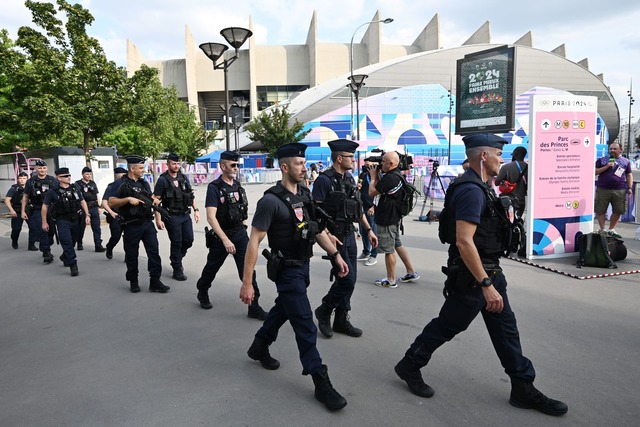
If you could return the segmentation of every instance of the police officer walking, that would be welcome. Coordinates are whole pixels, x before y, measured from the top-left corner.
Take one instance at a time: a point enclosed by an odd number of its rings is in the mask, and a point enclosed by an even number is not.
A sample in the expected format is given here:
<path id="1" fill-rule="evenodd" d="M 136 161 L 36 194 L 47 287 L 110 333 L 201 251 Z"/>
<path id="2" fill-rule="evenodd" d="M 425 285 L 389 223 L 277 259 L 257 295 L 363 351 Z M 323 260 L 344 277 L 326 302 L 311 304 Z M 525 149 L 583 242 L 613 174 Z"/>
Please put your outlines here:
<path id="1" fill-rule="evenodd" d="M 106 216 L 106 220 L 109 226 L 110 232 L 110 238 L 106 245 L 106 255 L 107 259 L 113 259 L 113 250 L 120 240 L 121 239 L 122 231 L 120 226 L 118 210 L 112 209 L 109 205 L 109 198 L 113 192 L 119 188 L 121 178 L 127 174 L 127 170 L 121 167 L 116 167 L 114 170 L 114 175 L 115 179 L 114 182 L 110 183 L 105 190 L 101 205 L 104 210 Z"/>
<path id="2" fill-rule="evenodd" d="M 90 224 L 89 209 L 80 189 L 71 184 L 71 175 L 67 167 L 56 169 L 55 173 L 59 184 L 46 193 L 43 203 L 41 215 L 42 219 L 42 229 L 48 232 L 51 225 L 47 220 L 49 214 L 53 220 L 63 252 L 60 258 L 65 266 L 70 268 L 71 276 L 79 276 L 76 253 L 74 247 L 79 236 L 79 222 L 80 212 L 84 213 L 84 227 Z"/>
<path id="3" fill-rule="evenodd" d="M 88 206 L 90 215 L 90 223 L 93 233 L 93 238 L 96 252 L 104 252 L 105 250 L 102 245 L 101 232 L 101 221 L 99 208 L 100 204 L 99 197 L 99 191 L 97 185 L 92 179 L 92 169 L 85 166 L 82 170 L 82 178 L 74 183 L 83 194 L 85 200 Z M 77 250 L 83 250 L 83 239 L 86 227 L 85 224 L 85 218 L 81 214 L 79 221 L 80 229 L 77 244 Z"/>
<path id="4" fill-rule="evenodd" d="M 440 237 L 442 241 L 450 244 L 447 267 L 443 269 L 447 274 L 445 285 L 446 299 L 438 316 L 429 323 L 406 352 L 404 357 L 395 367 L 396 374 L 408 384 L 410 391 L 417 396 L 428 398 L 433 396 L 434 390 L 424 382 L 420 371 L 430 360 L 434 351 L 466 329 L 478 314 L 482 316 L 499 359 L 511 381 L 510 403 L 517 408 L 534 409 L 550 415 L 563 415 L 569 410 L 565 403 L 548 398 L 534 387 L 535 371 L 531 361 L 523 355 L 515 316 L 509 304 L 506 279 L 499 265 L 499 257 L 505 253 L 508 237 L 504 234 L 509 222 L 504 208 L 487 182 L 497 175 L 502 161 L 502 147 L 508 141 L 491 134 L 476 134 L 463 137 L 471 167 L 449 186 L 445 199 L 445 205 L 440 217 Z"/>
<path id="5" fill-rule="evenodd" d="M 17 178 L 17 183 L 12 185 L 9 189 L 4 200 L 5 204 L 8 208 L 11 219 L 11 233 L 12 249 L 18 249 L 18 240 L 24 221 L 22 217 L 22 200 L 26 183 L 28 178 L 27 172 L 20 172 Z"/>
<path id="6" fill-rule="evenodd" d="M 248 217 L 248 201 L 246 192 L 237 179 L 240 153 L 230 151 L 226 151 L 220 154 L 220 166 L 223 174 L 208 185 L 205 205 L 208 222 L 212 229 L 207 231 L 206 238 L 209 251 L 206 264 L 197 283 L 198 293 L 197 297 L 203 309 L 211 309 L 212 305 L 209 298 L 208 291 L 217 273 L 230 253 L 233 256 L 240 279 L 243 280 L 244 263 L 247 246 L 249 239 L 244 222 Z M 266 319 L 266 313 L 260 306 L 258 302 L 260 294 L 256 279 L 256 272 L 252 271 L 252 284 L 254 291 L 254 298 L 248 308 L 248 317 L 262 320 Z"/>
<path id="7" fill-rule="evenodd" d="M 162 268 L 158 245 L 157 232 L 153 222 L 153 210 L 151 204 L 143 202 L 140 197 L 144 198 L 151 202 L 152 195 L 149 183 L 143 178 L 145 158 L 137 155 L 126 156 L 128 167 L 128 174 L 122 177 L 119 187 L 109 196 L 109 205 L 112 210 L 117 209 L 122 219 L 121 226 L 124 233 L 124 240 L 125 261 L 127 268 L 126 279 L 130 284 L 130 292 L 135 293 L 140 292 L 138 277 L 138 263 L 139 245 L 142 240 L 148 259 L 148 268 L 150 279 L 149 291 L 154 292 L 165 293 L 169 291 L 170 287 L 163 284 L 160 279 Z"/>
<path id="8" fill-rule="evenodd" d="M 251 234 L 244 265 L 244 271 L 240 297 L 245 304 L 251 304 L 254 298 L 253 274 L 257 259 L 260 242 L 267 236 L 271 252 L 267 268 L 269 278 L 275 282 L 278 296 L 263 325 L 258 331 L 248 353 L 249 358 L 259 361 L 265 369 L 274 370 L 280 366 L 279 362 L 270 355 L 269 346 L 276 340 L 280 327 L 288 320 L 293 328 L 303 368 L 303 375 L 311 375 L 315 386 L 315 397 L 330 410 L 340 410 L 348 403 L 333 387 L 316 346 L 317 332 L 306 290 L 309 285 L 309 260 L 313 254 L 313 245 L 316 240 L 331 257 L 335 273 L 342 277 L 348 274 L 348 266 L 325 232 L 321 230 L 315 217 L 314 204 L 308 189 L 302 185 L 306 172 L 304 155 L 307 146 L 300 143 L 282 145 L 276 152 L 282 174 L 282 180 L 265 192 L 264 196 L 259 200 L 253 220 Z"/>
<path id="9" fill-rule="evenodd" d="M 42 253 L 44 263 L 47 264 L 53 262 L 53 256 L 51 253 L 52 233 L 45 232 L 42 228 L 41 209 L 45 194 L 56 184 L 56 180 L 51 176 L 47 175 L 48 166 L 44 160 L 37 160 L 35 164 L 36 166 L 36 175 L 30 178 L 26 183 L 22 201 L 22 219 L 28 221 L 29 231 L 29 250 L 37 250 L 35 246 L 35 241 L 39 241 L 39 249 Z M 33 232 L 33 241 L 32 238 L 32 230 Z"/>
<path id="10" fill-rule="evenodd" d="M 331 217 L 327 228 L 333 242 L 338 248 L 349 269 L 349 273 L 343 277 L 337 277 L 326 295 L 322 300 L 322 304 L 315 310 L 315 314 L 320 332 L 327 338 L 331 338 L 334 332 L 342 333 L 352 337 L 358 337 L 362 335 L 362 330 L 353 326 L 349 320 L 348 313 L 351 309 L 350 301 L 354 290 L 357 277 L 357 259 L 358 251 L 356 243 L 354 222 L 360 222 L 367 234 L 361 238 L 369 240 L 374 249 L 377 245 L 377 238 L 364 214 L 356 183 L 351 173 L 354 163 L 354 154 L 359 145 L 357 142 L 345 139 L 339 139 L 328 142 L 331 151 L 332 166 L 319 174 L 314 184 L 312 195 L 317 204 L 323 208 Z M 335 316 L 332 331 L 331 322 L 331 315 L 335 308 Z"/>
<path id="11" fill-rule="evenodd" d="M 181 171 L 181 164 L 179 156 L 174 153 L 170 153 L 167 158 L 168 170 L 160 175 L 154 189 L 153 198 L 161 202 L 163 207 L 170 212 L 171 218 L 164 221 L 159 213 L 155 214 L 157 227 L 162 230 L 166 228 L 170 242 L 170 260 L 173 271 L 172 277 L 176 280 L 181 281 L 187 280 L 183 267 L 182 260 L 193 243 L 194 239 L 193 227 L 190 215 L 192 207 L 196 224 L 200 219 L 199 210 L 196 205 L 195 197 L 188 178 Z"/>

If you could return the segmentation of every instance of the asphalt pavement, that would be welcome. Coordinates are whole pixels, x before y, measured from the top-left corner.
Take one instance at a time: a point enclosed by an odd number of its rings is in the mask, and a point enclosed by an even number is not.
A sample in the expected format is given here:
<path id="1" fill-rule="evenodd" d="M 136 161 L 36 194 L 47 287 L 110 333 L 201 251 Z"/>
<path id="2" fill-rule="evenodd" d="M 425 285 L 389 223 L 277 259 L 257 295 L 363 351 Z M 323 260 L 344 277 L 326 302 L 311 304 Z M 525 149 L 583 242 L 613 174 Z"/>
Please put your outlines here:
<path id="1" fill-rule="evenodd" d="M 44 266 L 40 252 L 27 252 L 25 225 L 18 250 L 11 250 L 9 219 L 0 219 L 0 426 L 358 426 L 490 426 L 501 425 L 536 426 L 637 426 L 640 419 L 640 376 L 638 366 L 640 351 L 640 274 L 581 281 L 510 260 L 503 261 L 512 307 L 517 315 L 524 354 L 533 361 L 538 375 L 535 386 L 551 397 L 565 401 L 569 407 L 568 415 L 558 418 L 509 406 L 509 380 L 495 355 L 481 318 L 435 353 L 430 364 L 421 373 L 435 391 L 435 396 L 428 400 L 412 395 L 404 382 L 398 379 L 392 369 L 424 325 L 437 314 L 443 301 L 441 265 L 446 261 L 445 247 L 437 240 L 437 223 L 417 222 L 422 204 L 405 220 L 404 242 L 422 279 L 392 289 L 376 287 L 372 281 L 385 275 L 382 255 L 375 267 L 359 266 L 359 276 L 352 302 L 351 322 L 365 331 L 360 339 L 337 334 L 331 339 L 318 338 L 318 346 L 334 386 L 348 401 L 348 407 L 334 414 L 314 399 L 312 379 L 303 375 L 291 326 L 285 324 L 277 341 L 271 347 L 271 354 L 282 362 L 278 371 L 266 371 L 245 355 L 261 322 L 246 317 L 247 309 L 238 298 L 240 283 L 231 257 L 223 267 L 210 290 L 213 310 L 202 310 L 197 302 L 195 284 L 205 263 L 204 220 L 196 226 L 196 239 L 185 260 L 186 283 L 171 279 L 167 233 L 159 231 L 164 283 L 172 287 L 168 294 L 149 293 L 145 274 L 140 275 L 141 294 L 129 293 L 121 243 L 110 260 L 92 251 L 91 232 L 85 233 L 84 251 L 78 252 L 80 276 L 73 278 L 57 259 L 62 249 L 54 245 L 55 262 Z M 312 260 L 309 298 L 314 309 L 328 289 L 328 264 L 318 253 Z M 276 296 L 275 287 L 266 277 L 265 262 L 261 257 L 257 267 L 262 306 L 269 310 Z M 267 185 L 249 185 L 250 216 Z M 617 228 L 626 238 L 633 236 L 637 225 L 624 224 Z M 195 187 L 199 206 L 203 206 L 206 187 Z M 146 256 L 141 248 L 140 270 L 145 272 Z M 108 237 L 108 227 L 103 225 L 103 237 Z M 404 274 L 399 262 L 397 276 Z"/>

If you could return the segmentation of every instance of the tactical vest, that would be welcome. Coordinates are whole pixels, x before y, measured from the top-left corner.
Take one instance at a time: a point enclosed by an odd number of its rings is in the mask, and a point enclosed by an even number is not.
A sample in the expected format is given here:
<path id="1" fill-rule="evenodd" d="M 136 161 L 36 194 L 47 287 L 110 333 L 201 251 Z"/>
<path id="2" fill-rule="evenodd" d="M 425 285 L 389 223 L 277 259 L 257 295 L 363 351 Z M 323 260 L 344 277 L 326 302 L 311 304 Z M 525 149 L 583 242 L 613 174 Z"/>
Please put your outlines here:
<path id="1" fill-rule="evenodd" d="M 468 172 L 453 181 L 448 188 L 445 197 L 444 207 L 439 217 L 439 236 L 442 243 L 449 243 L 454 251 L 456 242 L 456 226 L 455 211 L 451 204 L 451 200 L 457 187 L 465 183 L 473 183 L 483 190 L 485 197 L 485 208 L 481 215 L 480 222 L 473 237 L 474 243 L 484 264 L 496 263 L 508 248 L 509 236 L 511 232 L 511 224 L 500 201 L 491 188 L 472 173 Z"/>
<path id="2" fill-rule="evenodd" d="M 29 203 L 32 205 L 34 209 L 41 209 L 43 202 L 45 193 L 54 186 L 55 182 L 54 178 L 48 175 L 41 179 L 36 176 L 31 178 L 31 186 L 29 194 Z"/>
<path id="3" fill-rule="evenodd" d="M 328 228 L 331 233 L 341 237 L 354 231 L 353 222 L 360 222 L 363 212 L 362 203 L 360 199 L 360 195 L 354 182 L 345 176 L 341 176 L 335 169 L 331 168 L 322 172 L 331 181 L 331 190 L 323 202 L 322 206 L 331 217 L 334 220 L 328 224 Z"/>
<path id="4" fill-rule="evenodd" d="M 166 208 L 170 213 L 179 215 L 187 213 L 194 201 L 194 194 L 184 175 L 180 171 L 174 179 L 168 172 L 165 172 L 159 176 L 164 177 L 169 184 L 162 196 L 162 206 Z"/>
<path id="5" fill-rule="evenodd" d="M 269 245 L 272 249 L 281 251 L 285 258 L 306 259 L 313 257 L 313 246 L 316 240 L 316 235 L 320 232 L 315 214 L 315 206 L 308 188 L 299 186 L 299 194 L 292 194 L 282 186 L 281 181 L 266 191 L 265 195 L 269 193 L 274 194 L 286 204 L 290 212 L 291 221 L 281 221 L 273 222 L 267 232 Z"/>
<path id="6" fill-rule="evenodd" d="M 151 198 L 151 191 L 149 183 L 142 179 L 137 182 L 125 175 L 121 180 L 120 186 L 113 196 L 120 198 L 136 197 L 133 188 L 137 188 Z M 127 203 L 119 208 L 119 213 L 124 221 L 143 220 L 153 220 L 153 212 L 151 207 L 141 203 L 136 206 Z"/>
<path id="7" fill-rule="evenodd" d="M 21 205 L 24 192 L 24 187 L 19 185 L 20 184 L 14 184 L 10 187 L 14 189 L 16 189 L 15 190 L 10 202 L 13 208 L 17 213 L 21 212 Z"/>
<path id="8" fill-rule="evenodd" d="M 248 217 L 248 201 L 245 189 L 235 179 L 233 183 L 237 183 L 237 190 L 234 190 L 219 177 L 213 183 L 219 191 L 222 198 L 216 212 L 216 218 L 223 230 L 230 230 L 239 227 Z"/>
<path id="9" fill-rule="evenodd" d="M 59 186 L 54 189 L 57 195 L 57 199 L 54 201 L 51 212 L 52 216 L 57 219 L 76 220 L 81 207 L 79 192 L 77 188 L 72 185 L 66 188 L 63 188 Z"/>
<path id="10" fill-rule="evenodd" d="M 89 208 L 98 207 L 98 196 L 99 191 L 95 182 L 91 179 L 87 184 L 83 180 L 79 180 L 75 182 L 75 183 L 82 192 L 84 198 Z"/>

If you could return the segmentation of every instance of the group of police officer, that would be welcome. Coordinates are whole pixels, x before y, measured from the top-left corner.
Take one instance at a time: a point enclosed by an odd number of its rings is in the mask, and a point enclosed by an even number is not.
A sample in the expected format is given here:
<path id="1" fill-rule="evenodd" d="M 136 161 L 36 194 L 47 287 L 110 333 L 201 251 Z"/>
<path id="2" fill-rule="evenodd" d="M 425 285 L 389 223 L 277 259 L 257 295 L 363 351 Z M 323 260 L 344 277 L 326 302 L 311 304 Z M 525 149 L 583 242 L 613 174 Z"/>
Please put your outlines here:
<path id="1" fill-rule="evenodd" d="M 317 332 L 307 292 L 310 281 L 310 261 L 316 241 L 326 252 L 335 281 L 315 312 L 321 334 L 329 338 L 336 332 L 359 338 L 363 331 L 350 323 L 351 298 L 355 288 L 357 257 L 353 223 L 360 222 L 373 248 L 378 242 L 363 212 L 354 179 L 350 172 L 357 143 L 345 139 L 329 142 L 332 153 L 333 166 L 322 173 L 315 182 L 313 194 L 304 186 L 306 145 L 298 143 L 284 144 L 276 152 L 283 178 L 258 201 L 248 237 L 246 229 L 248 199 L 237 178 L 239 154 L 232 152 L 222 152 L 220 163 L 222 175 L 208 185 L 205 207 L 210 230 L 206 229 L 207 262 L 197 283 L 197 298 L 203 310 L 213 308 L 208 292 L 218 271 L 229 254 L 233 255 L 241 282 L 240 299 L 249 306 L 248 317 L 264 320 L 246 354 L 267 370 L 277 370 L 281 363 L 270 354 L 269 348 L 276 340 L 280 329 L 288 320 L 293 328 L 304 375 L 311 375 L 315 388 L 315 397 L 330 410 L 339 410 L 347 405 L 346 399 L 335 390 L 316 346 Z M 511 382 L 510 404 L 520 408 L 532 408 L 551 415 L 563 415 L 569 410 L 565 403 L 548 398 L 534 386 L 535 373 L 532 363 L 522 353 L 515 317 L 508 300 L 506 279 L 498 263 L 508 238 L 504 235 L 509 219 L 503 206 L 487 183 L 500 170 L 503 139 L 491 134 L 476 134 L 463 138 L 471 167 L 447 190 L 440 226 L 441 239 L 450 245 L 444 303 L 439 315 L 427 325 L 395 367 L 396 374 L 405 381 L 413 394 L 425 398 L 433 397 L 435 391 L 423 380 L 420 370 L 428 363 L 436 349 L 466 329 L 478 314 L 482 314 L 497 354 Z M 190 215 L 191 208 L 198 223 L 199 215 L 190 185 L 179 170 L 179 157 L 170 155 L 168 171 L 160 177 L 153 193 L 143 177 L 145 158 L 129 155 L 127 174 L 110 186 L 105 194 L 108 214 L 114 222 L 117 217 L 124 236 L 126 275 L 132 292 L 139 292 L 137 257 L 140 241 L 144 244 L 149 259 L 150 291 L 165 293 L 170 289 L 160 281 L 161 267 L 154 217 L 158 228 L 166 228 L 171 242 L 171 262 L 174 280 L 186 280 L 181 261 L 194 241 Z M 275 283 L 278 295 L 272 308 L 267 313 L 258 305 L 259 293 L 255 270 L 261 241 L 268 236 L 269 249 L 262 252 L 267 258 L 267 277 Z M 90 212 L 81 192 L 67 184 L 68 172 L 63 168 L 55 172 L 61 184 L 43 199 L 43 215 L 56 198 L 66 200 L 75 210 L 77 202 L 90 224 Z M 67 235 L 74 222 L 57 215 L 64 224 L 58 227 L 65 251 L 63 261 L 77 273 L 77 263 Z M 39 172 L 35 180 L 25 185 L 24 194 L 36 193 L 49 184 Z M 46 234 L 40 239 L 45 263 L 51 257 Z M 42 231 L 47 232 L 46 215 L 39 216 L 30 211 L 42 221 Z M 112 258 L 113 236 L 107 246 L 107 257 Z"/>

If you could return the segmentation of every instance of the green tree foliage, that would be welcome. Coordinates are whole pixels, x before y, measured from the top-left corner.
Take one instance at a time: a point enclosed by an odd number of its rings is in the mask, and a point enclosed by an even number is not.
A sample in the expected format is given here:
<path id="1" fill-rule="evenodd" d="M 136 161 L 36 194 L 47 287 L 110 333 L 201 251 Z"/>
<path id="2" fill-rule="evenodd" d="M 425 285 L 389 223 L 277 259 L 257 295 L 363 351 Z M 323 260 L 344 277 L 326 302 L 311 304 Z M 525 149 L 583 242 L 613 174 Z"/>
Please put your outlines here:
<path id="1" fill-rule="evenodd" d="M 270 155 L 274 156 L 278 148 L 283 145 L 289 143 L 300 142 L 311 130 L 303 131 L 304 124 L 296 119 L 294 121 L 292 125 L 288 125 L 291 121 L 291 114 L 288 110 L 288 105 L 276 106 L 264 111 L 249 122 L 244 127 L 248 133 L 249 139 L 255 142 L 260 142 Z"/>

